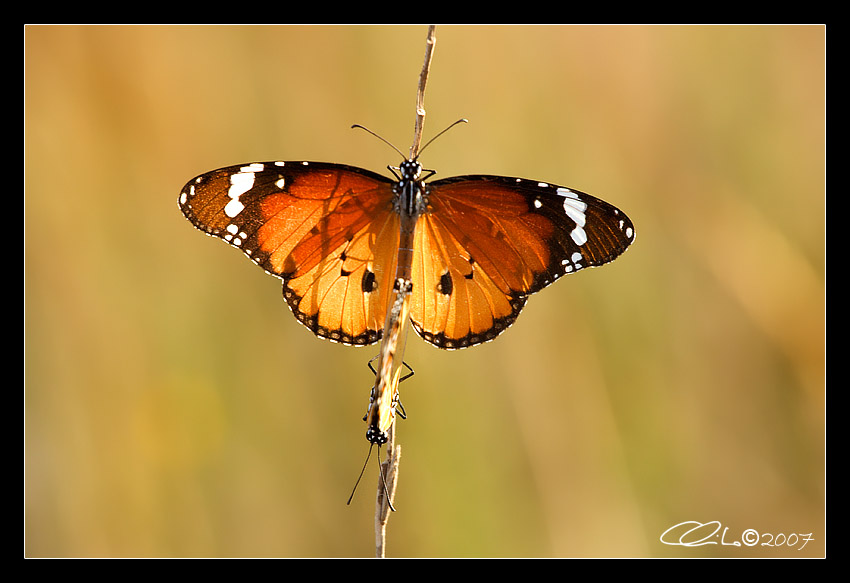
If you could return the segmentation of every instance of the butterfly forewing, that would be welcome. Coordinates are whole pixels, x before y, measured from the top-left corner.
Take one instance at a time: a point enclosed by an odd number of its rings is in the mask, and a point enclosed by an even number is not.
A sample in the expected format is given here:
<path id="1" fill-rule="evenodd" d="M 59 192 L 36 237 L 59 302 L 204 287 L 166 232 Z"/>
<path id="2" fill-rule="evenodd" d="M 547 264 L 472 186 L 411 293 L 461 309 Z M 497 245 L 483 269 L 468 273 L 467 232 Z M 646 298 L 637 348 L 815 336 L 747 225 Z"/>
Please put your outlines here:
<path id="1" fill-rule="evenodd" d="M 357 168 L 335 164 L 292 162 L 266 162 L 227 167 L 196 177 L 184 187 L 179 200 L 181 210 L 196 227 L 237 247 L 268 272 L 283 279 L 284 296 L 296 317 L 317 335 L 347 344 L 370 344 L 379 339 L 391 290 L 398 237 L 398 218 L 393 209 L 392 181 L 378 174 Z"/>
<path id="2" fill-rule="evenodd" d="M 493 339 L 515 321 L 529 295 L 550 284 L 563 275 L 611 261 L 623 252 L 634 239 L 633 225 L 626 215 L 608 203 L 576 190 L 521 179 L 492 176 L 464 176 L 435 181 L 428 185 L 428 207 L 418 222 L 413 270 L 414 291 L 411 315 L 415 329 L 426 340 L 442 348 L 463 348 Z"/>

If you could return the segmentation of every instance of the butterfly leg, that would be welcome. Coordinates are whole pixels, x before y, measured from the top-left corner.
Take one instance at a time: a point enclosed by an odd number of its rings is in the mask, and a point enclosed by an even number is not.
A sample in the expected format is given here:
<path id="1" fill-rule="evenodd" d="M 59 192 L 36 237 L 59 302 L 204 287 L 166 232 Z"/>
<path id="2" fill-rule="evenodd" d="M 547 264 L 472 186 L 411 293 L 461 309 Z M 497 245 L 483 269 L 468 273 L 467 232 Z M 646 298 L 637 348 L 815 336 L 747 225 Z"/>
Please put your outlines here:
<path id="1" fill-rule="evenodd" d="M 407 368 L 409 372 L 400 378 L 399 382 L 403 381 L 413 376 L 416 372 L 407 363 L 403 361 L 403 365 Z M 397 405 L 397 412 L 402 419 L 407 419 L 406 412 L 399 398 Z M 376 355 L 367 362 L 367 365 L 373 373 L 377 376 L 377 372 L 372 364 L 378 357 L 380 355 Z M 368 416 L 368 409 L 366 414 L 363 418 L 364 422 Z"/>
<path id="2" fill-rule="evenodd" d="M 403 364 L 410 372 L 405 375 L 399 379 L 399 383 L 400 382 L 409 378 L 413 376 L 416 372 L 407 363 L 403 361 Z M 367 365 L 373 373 L 373 374 L 377 375 L 377 372 L 371 364 L 377 359 L 379 355 L 377 355 L 368 361 Z"/>
<path id="3" fill-rule="evenodd" d="M 405 410 L 400 400 L 400 394 L 399 396 L 396 410 L 399 416 L 403 419 L 407 418 Z M 410 372 L 400 378 L 399 381 L 400 382 L 409 378 L 413 376 L 415 372 L 407 363 L 403 361 L 403 364 Z"/>

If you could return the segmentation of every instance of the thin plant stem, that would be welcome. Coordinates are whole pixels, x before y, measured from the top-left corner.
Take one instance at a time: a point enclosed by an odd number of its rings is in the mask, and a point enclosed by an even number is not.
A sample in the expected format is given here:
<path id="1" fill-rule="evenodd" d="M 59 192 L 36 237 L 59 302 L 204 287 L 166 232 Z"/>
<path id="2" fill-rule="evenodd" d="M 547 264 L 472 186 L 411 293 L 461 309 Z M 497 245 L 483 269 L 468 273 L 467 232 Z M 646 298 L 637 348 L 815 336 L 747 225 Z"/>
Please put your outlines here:
<path id="1" fill-rule="evenodd" d="M 410 159 L 416 159 L 419 153 L 421 144 L 426 113 L 424 103 L 425 90 L 430 70 L 434 47 L 436 43 L 435 26 L 431 24 L 428 29 L 424 62 L 420 75 L 417 93 L 415 126 L 413 143 L 410 149 Z"/>
<path id="2" fill-rule="evenodd" d="M 394 421 L 388 432 L 388 440 L 386 444 L 387 459 L 379 465 L 383 477 L 378 482 L 377 489 L 375 523 L 376 558 L 385 558 L 387 524 L 396 490 L 399 465 L 401 454 L 401 446 L 395 443 L 396 439 L 395 425 Z M 410 149 L 410 159 L 416 159 L 420 150 L 425 118 L 424 96 L 436 39 L 434 25 L 430 25 L 428 29 L 424 62 L 419 78 L 416 103 L 416 117 L 413 143 Z M 398 354 L 399 361 L 403 354 Z"/>
<path id="3" fill-rule="evenodd" d="M 389 439 L 387 445 L 388 458 L 380 464 L 380 470 L 384 477 L 378 481 L 376 500 L 375 528 L 376 544 L 376 558 L 385 558 L 386 529 L 391 508 L 390 503 L 394 498 L 397 482 L 398 469 L 401 453 L 401 445 L 395 445 L 395 422 L 389 432 Z M 383 489 L 386 484 L 386 491 Z"/>

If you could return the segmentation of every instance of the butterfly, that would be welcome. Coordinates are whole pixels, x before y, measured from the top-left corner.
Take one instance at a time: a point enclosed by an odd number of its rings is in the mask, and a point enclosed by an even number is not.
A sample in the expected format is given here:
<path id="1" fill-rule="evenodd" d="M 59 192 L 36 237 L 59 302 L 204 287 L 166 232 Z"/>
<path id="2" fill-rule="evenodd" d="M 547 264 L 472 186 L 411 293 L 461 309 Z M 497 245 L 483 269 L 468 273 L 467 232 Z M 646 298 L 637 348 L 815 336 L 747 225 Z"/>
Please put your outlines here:
<path id="1" fill-rule="evenodd" d="M 442 349 L 460 349 L 492 340 L 514 323 L 530 296 L 565 275 L 610 262 L 622 254 L 636 238 L 633 224 L 624 212 L 609 203 L 577 190 L 535 180 L 489 175 L 471 175 L 429 180 L 436 172 L 423 169 L 416 156 L 404 159 L 398 167 L 388 166 L 392 178 L 365 169 L 337 163 L 286 161 L 256 162 L 220 168 L 193 178 L 180 190 L 179 209 L 195 227 L 236 247 L 265 271 L 283 280 L 283 297 L 298 321 L 319 337 L 349 345 L 369 345 L 380 341 L 398 278 L 411 283 L 409 318 L 413 328 L 422 339 Z"/>
<path id="2" fill-rule="evenodd" d="M 378 360 L 378 370 L 373 368 L 370 361 L 369 366 L 375 375 L 375 382 L 371 391 L 368 410 L 363 420 L 367 422 L 366 437 L 370 444 L 369 452 L 348 501 L 350 503 L 367 467 L 373 446 L 381 447 L 389 441 L 396 414 L 406 418 L 399 396 L 398 384 L 413 375 L 413 371 L 402 359 L 407 329 L 409 300 L 413 287 L 411 282 L 399 277 L 394 284 L 394 300 L 388 309 L 383 336 L 379 353 L 373 360 Z M 392 460 L 388 458 L 386 469 L 383 465 L 379 467 L 382 490 L 388 510 L 395 510 L 392 503 L 394 487 L 388 486 L 386 472 L 391 472 Z M 410 371 L 407 375 L 401 376 L 403 365 Z M 393 455 L 397 455 L 394 449 Z M 390 484 L 394 483 L 391 478 Z"/>
<path id="3" fill-rule="evenodd" d="M 393 424 L 397 410 L 404 417 L 403 409 L 400 405 L 398 387 L 399 383 L 413 375 L 413 371 L 402 359 L 407 330 L 406 325 L 408 321 L 409 299 L 413 289 L 412 283 L 399 277 L 394 286 L 394 299 L 388 310 L 380 352 L 373 360 L 378 359 L 378 371 L 371 367 L 371 360 L 369 366 L 375 374 L 375 381 L 370 396 L 369 406 L 364 420 L 367 424 L 366 438 L 371 444 L 382 445 L 387 443 L 389 430 Z M 402 377 L 402 364 L 409 369 L 409 373 Z"/>

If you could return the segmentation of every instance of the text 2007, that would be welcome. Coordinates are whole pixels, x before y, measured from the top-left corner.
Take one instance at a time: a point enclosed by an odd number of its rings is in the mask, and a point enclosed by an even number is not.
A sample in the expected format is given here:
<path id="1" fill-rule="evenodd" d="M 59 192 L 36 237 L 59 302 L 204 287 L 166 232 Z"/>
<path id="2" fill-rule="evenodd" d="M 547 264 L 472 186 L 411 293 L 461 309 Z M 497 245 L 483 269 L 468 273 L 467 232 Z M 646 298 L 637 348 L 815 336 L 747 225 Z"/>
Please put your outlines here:
<path id="1" fill-rule="evenodd" d="M 751 547 L 758 545 L 765 547 L 788 547 L 802 550 L 810 541 L 814 540 L 812 533 L 795 533 L 787 534 L 760 533 L 754 529 L 746 529 L 741 535 L 740 540 L 736 540 L 729 532 L 729 528 L 724 526 L 718 521 L 701 522 L 697 521 L 684 521 L 669 528 L 661 535 L 660 540 L 663 544 L 687 547 L 695 547 L 707 545 L 733 546 L 738 547 L 744 546 Z"/>

